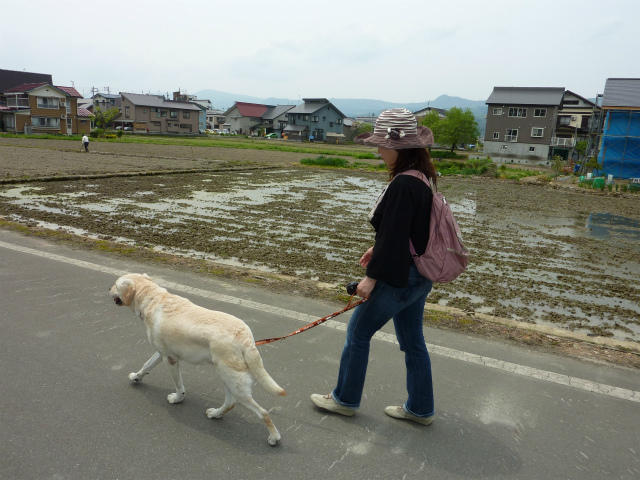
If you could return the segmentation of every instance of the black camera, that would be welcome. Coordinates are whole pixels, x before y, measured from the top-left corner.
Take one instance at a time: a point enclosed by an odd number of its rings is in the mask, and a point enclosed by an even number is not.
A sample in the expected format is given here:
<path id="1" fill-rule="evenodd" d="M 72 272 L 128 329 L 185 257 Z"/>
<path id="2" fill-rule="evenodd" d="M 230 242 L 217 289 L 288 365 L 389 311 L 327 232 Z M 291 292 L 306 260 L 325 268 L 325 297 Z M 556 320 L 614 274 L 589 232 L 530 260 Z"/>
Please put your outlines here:
<path id="1" fill-rule="evenodd" d="M 349 283 L 345 286 L 347 292 L 349 295 L 353 295 L 357 292 L 356 291 L 359 283 L 358 281 L 354 281 Z"/>

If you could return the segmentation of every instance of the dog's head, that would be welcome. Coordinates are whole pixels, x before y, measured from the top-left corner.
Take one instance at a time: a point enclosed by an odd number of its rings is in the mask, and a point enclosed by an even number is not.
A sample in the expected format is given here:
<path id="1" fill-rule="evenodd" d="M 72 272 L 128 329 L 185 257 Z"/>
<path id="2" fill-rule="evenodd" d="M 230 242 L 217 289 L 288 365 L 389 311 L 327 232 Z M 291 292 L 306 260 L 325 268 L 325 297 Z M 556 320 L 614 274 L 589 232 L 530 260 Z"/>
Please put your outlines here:
<path id="1" fill-rule="evenodd" d="M 130 306 L 133 300 L 139 283 L 142 279 L 148 280 L 151 278 L 146 274 L 127 274 L 118 278 L 110 289 L 109 293 L 116 304 L 120 306 Z"/>

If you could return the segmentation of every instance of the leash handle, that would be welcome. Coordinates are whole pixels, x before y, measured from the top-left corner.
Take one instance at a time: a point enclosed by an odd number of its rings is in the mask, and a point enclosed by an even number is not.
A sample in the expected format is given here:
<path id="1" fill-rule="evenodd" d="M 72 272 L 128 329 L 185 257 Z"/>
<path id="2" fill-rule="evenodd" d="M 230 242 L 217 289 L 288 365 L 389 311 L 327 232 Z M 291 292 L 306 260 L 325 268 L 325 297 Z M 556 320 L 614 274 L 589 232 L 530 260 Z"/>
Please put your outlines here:
<path id="1" fill-rule="evenodd" d="M 335 317 L 365 302 L 368 299 L 361 299 L 351 304 L 354 294 L 352 294 L 346 306 L 342 309 L 305 325 L 294 331 L 284 336 L 257 340 L 254 345 L 258 346 L 278 341 L 303 332 L 325 322 L 330 319 Z"/>

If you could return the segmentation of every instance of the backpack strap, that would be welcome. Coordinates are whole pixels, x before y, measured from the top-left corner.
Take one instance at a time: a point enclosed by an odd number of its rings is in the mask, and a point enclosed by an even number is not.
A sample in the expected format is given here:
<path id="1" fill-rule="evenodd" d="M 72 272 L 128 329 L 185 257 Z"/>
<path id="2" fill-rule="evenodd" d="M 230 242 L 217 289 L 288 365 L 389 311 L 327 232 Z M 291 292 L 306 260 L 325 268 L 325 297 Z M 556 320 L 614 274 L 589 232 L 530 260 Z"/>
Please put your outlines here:
<path id="1" fill-rule="evenodd" d="M 430 188 L 432 192 L 437 192 L 437 188 L 434 185 L 430 178 L 428 177 L 422 172 L 416 169 L 411 169 L 399 173 L 398 175 L 408 175 L 413 176 L 420 179 Z"/>

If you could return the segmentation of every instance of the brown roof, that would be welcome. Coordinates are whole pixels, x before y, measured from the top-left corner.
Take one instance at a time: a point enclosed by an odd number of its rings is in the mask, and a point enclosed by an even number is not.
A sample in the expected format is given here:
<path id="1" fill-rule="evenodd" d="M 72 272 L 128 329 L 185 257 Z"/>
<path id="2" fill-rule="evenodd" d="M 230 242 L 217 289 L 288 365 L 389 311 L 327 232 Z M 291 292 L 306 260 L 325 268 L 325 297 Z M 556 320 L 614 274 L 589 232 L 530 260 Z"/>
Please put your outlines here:
<path id="1" fill-rule="evenodd" d="M 45 82 L 41 82 L 39 83 L 24 83 L 13 87 L 4 91 L 4 93 L 21 93 L 26 92 L 43 85 L 47 85 L 47 83 Z"/>
<path id="2" fill-rule="evenodd" d="M 243 102 L 236 102 L 235 105 L 242 116 L 249 117 L 261 117 L 267 110 L 270 106 L 262 104 L 249 103 Z"/>
<path id="3" fill-rule="evenodd" d="M 82 95 L 73 87 L 59 86 L 55 87 L 59 89 L 70 95 L 71 97 L 75 97 L 82 98 Z"/>
<path id="4" fill-rule="evenodd" d="M 36 88 L 46 85 L 50 84 L 42 82 L 40 83 L 24 83 L 20 85 L 16 86 L 4 91 L 4 93 L 21 93 L 28 92 Z M 51 85 L 56 88 L 69 96 L 74 97 L 82 98 L 82 96 L 74 87 L 58 86 Z"/>

